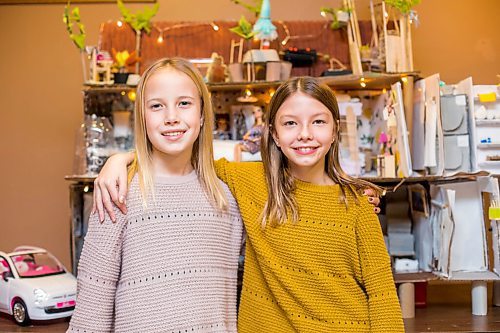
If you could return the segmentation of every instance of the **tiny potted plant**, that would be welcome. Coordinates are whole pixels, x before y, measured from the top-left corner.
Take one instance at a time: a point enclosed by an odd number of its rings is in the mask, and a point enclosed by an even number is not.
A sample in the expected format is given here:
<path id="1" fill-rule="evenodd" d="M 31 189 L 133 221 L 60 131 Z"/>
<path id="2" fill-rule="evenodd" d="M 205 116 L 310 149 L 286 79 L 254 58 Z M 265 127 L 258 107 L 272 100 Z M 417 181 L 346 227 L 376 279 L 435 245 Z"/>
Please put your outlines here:
<path id="1" fill-rule="evenodd" d="M 386 4 L 396 9 L 404 16 L 411 14 L 412 10 L 413 7 L 421 2 L 421 0 L 385 0 Z"/>
<path id="2" fill-rule="evenodd" d="M 116 51 L 113 47 L 112 52 L 113 58 L 115 62 L 114 65 L 116 71 L 114 74 L 114 84 L 126 84 L 129 74 L 128 70 L 128 66 L 131 66 L 140 61 L 136 55 L 136 51 L 129 53 L 128 50 L 120 51 Z"/>
<path id="3" fill-rule="evenodd" d="M 152 27 L 152 23 L 151 21 L 158 11 L 159 7 L 159 2 L 158 2 L 150 8 L 148 7 L 143 8 L 143 10 L 133 13 L 127 8 L 125 6 L 122 0 L 117 0 L 117 4 L 120 11 L 122 15 L 124 21 L 130 25 L 134 30 L 136 34 L 136 48 L 135 52 L 138 57 L 140 56 L 141 36 L 143 30 L 148 34 L 150 33 Z M 139 72 L 139 64 L 137 63 L 135 70 L 138 75 Z"/>
<path id="4" fill-rule="evenodd" d="M 251 49 L 251 40 L 255 35 L 252 24 L 242 15 L 239 21 L 237 26 L 229 29 L 232 32 L 238 35 L 248 43 L 248 49 Z M 237 63 L 229 63 L 229 70 L 233 81 L 238 81 L 242 80 L 243 74 L 243 65 L 241 62 L 242 60 L 240 51 L 240 56 Z M 254 71 L 253 65 L 252 63 L 248 69 L 251 70 L 247 75 L 248 81 L 252 81 L 255 76 Z M 231 54 L 233 55 L 234 50 L 231 48 Z M 238 47 L 242 48 L 242 44 Z M 233 59 L 233 56 L 230 57 Z"/>
<path id="5" fill-rule="evenodd" d="M 350 16 L 351 11 L 350 8 L 346 8 L 342 7 L 340 8 L 322 7 L 321 10 L 321 15 L 326 18 L 329 14 L 331 16 L 332 22 L 330 25 L 330 29 L 336 30 L 344 27 L 348 24 Z"/>

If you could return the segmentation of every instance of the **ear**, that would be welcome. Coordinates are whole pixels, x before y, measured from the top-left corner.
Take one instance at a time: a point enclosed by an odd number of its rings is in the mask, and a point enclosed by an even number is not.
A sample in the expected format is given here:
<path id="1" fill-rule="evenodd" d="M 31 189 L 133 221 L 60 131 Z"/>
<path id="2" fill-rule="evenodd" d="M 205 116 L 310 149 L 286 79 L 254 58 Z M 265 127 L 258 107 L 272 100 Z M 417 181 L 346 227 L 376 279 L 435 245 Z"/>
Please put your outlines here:
<path id="1" fill-rule="evenodd" d="M 276 132 L 274 131 L 272 127 L 270 129 L 270 133 L 272 137 L 273 140 L 278 148 L 280 148 L 279 139 Z"/>

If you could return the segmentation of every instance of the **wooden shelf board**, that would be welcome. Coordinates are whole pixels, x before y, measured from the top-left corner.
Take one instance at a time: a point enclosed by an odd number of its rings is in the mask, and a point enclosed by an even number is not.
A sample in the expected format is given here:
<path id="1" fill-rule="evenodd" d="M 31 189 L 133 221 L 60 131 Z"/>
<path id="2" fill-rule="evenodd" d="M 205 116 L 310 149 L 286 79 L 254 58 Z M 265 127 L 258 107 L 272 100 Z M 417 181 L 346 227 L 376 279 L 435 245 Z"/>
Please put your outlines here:
<path id="1" fill-rule="evenodd" d="M 485 176 L 490 174 L 483 171 L 478 173 L 468 174 L 459 174 L 452 176 L 445 177 L 441 176 L 422 176 L 402 178 L 395 178 L 373 177 L 359 177 L 359 178 L 375 183 L 398 183 L 404 180 L 405 183 L 413 183 L 425 181 L 430 182 L 442 182 L 465 181 L 471 181 L 475 180 L 479 176 Z M 64 177 L 66 181 L 83 182 L 87 182 L 91 183 L 95 180 L 96 176 L 82 175 L 68 175 Z"/>
<path id="2" fill-rule="evenodd" d="M 322 77 L 317 78 L 320 82 L 324 83 L 337 90 L 375 90 L 390 89 L 391 85 L 398 81 L 403 77 L 408 76 L 418 77 L 418 72 L 398 73 L 384 73 L 366 72 L 362 75 L 349 75 Z M 209 83 L 207 84 L 209 91 L 223 91 L 242 90 L 248 88 L 256 89 L 263 88 L 276 88 L 285 81 L 256 81 L 254 82 L 237 82 Z M 100 85 L 88 83 L 84 85 L 84 91 L 101 91 L 116 92 L 132 90 L 137 87 L 134 85 Z M 360 85 L 362 77 L 367 86 L 365 88 Z"/>
<path id="3" fill-rule="evenodd" d="M 477 145 L 478 148 L 485 149 L 491 149 L 500 148 L 500 143 L 481 143 Z"/>
<path id="4" fill-rule="evenodd" d="M 67 175 L 63 178 L 68 181 L 78 182 L 89 183 L 93 183 L 97 176 L 79 175 Z"/>
<path id="5" fill-rule="evenodd" d="M 437 280 L 439 276 L 437 276 L 431 272 L 415 272 L 413 273 L 395 273 L 393 274 L 395 283 L 407 283 L 424 282 L 432 280 Z"/>
<path id="6" fill-rule="evenodd" d="M 496 126 L 500 125 L 500 120 L 477 120 L 475 121 L 476 125 L 481 126 Z"/>

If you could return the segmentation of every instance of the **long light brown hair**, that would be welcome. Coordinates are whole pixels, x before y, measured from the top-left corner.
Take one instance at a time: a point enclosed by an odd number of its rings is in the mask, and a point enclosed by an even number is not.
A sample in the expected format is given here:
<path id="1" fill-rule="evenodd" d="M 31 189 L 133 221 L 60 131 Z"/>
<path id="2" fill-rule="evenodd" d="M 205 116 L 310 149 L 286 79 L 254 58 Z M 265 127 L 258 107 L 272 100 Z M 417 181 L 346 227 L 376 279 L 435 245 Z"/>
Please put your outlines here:
<path id="1" fill-rule="evenodd" d="M 268 189 L 268 197 L 261 217 L 263 228 L 268 222 L 274 226 L 282 224 L 289 220 L 293 222 L 298 222 L 298 206 L 294 195 L 295 181 L 290 171 L 288 160 L 274 141 L 272 136 L 275 132 L 276 114 L 284 102 L 293 94 L 299 92 L 307 95 L 319 101 L 329 109 L 333 117 L 334 123 L 333 135 L 335 139 L 325 157 L 325 171 L 332 180 L 341 186 L 341 199 L 347 206 L 346 189 L 353 194 L 357 204 L 357 191 L 366 188 L 373 188 L 377 193 L 381 193 L 381 188 L 369 182 L 351 177 L 342 170 L 339 160 L 339 151 L 340 133 L 339 126 L 340 118 L 337 101 L 332 91 L 327 85 L 319 83 L 316 79 L 309 77 L 299 77 L 288 80 L 277 89 L 268 106 L 268 111 L 265 118 L 265 124 L 262 136 L 262 157 Z"/>
<path id="2" fill-rule="evenodd" d="M 153 147 L 147 135 L 145 115 L 146 108 L 145 101 L 145 91 L 150 77 L 162 69 L 171 68 L 188 75 L 196 86 L 201 100 L 201 115 L 202 121 L 199 135 L 193 146 L 191 162 L 208 196 L 212 201 L 215 207 L 221 210 L 228 209 L 228 200 L 215 172 L 213 156 L 213 141 L 211 124 L 213 123 L 213 110 L 208 89 L 199 71 L 187 60 L 180 58 L 164 58 L 154 63 L 144 72 L 138 85 L 135 106 L 135 118 L 134 122 L 136 161 L 129 170 L 129 175 L 137 172 L 144 205 L 148 206 L 150 197 L 154 200 L 154 188 L 152 158 Z"/>

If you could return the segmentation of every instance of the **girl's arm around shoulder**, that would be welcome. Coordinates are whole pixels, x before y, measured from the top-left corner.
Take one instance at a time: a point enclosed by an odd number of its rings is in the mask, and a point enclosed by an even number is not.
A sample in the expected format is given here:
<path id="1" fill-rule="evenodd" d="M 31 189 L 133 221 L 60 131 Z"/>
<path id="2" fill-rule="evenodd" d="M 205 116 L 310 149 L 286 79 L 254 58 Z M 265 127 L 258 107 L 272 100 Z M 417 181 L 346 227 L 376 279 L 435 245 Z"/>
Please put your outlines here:
<path id="1" fill-rule="evenodd" d="M 404 332 L 404 327 L 398 297 L 396 291 L 391 268 L 390 260 L 384 240 L 380 224 L 377 217 L 373 211 L 373 207 L 368 201 L 366 197 L 360 197 L 360 211 L 356 223 L 356 234 L 362 277 L 362 281 L 368 300 L 371 329 L 371 332 Z"/>
<path id="2" fill-rule="evenodd" d="M 244 227 L 243 221 L 241 216 L 238 204 L 231 192 L 226 184 L 222 183 L 222 187 L 223 187 L 228 199 L 229 204 L 227 213 L 229 216 L 230 221 L 232 226 L 233 234 L 237 242 L 239 242 L 240 250 L 240 255 L 244 256 L 245 250 L 245 243 L 246 233 Z"/>
<path id="3" fill-rule="evenodd" d="M 221 184 L 228 199 L 228 208 L 227 213 L 231 222 L 235 228 L 241 229 L 243 228 L 243 224 L 241 215 L 238 203 L 232 193 L 227 184 L 226 184 L 221 181 Z"/>
<path id="4" fill-rule="evenodd" d="M 265 180 L 262 162 L 229 162 L 227 159 L 223 158 L 215 161 L 215 167 L 217 175 L 222 181 L 228 185 L 233 194 L 240 188 L 246 187 L 249 185 L 253 185 L 260 186 L 262 182 L 265 187 Z"/>
<path id="5" fill-rule="evenodd" d="M 114 323 L 114 303 L 117 283 L 119 279 L 121 266 L 121 251 L 124 232 L 127 222 L 124 215 L 116 208 L 117 223 L 113 223 L 108 216 L 104 222 L 100 223 L 97 214 L 93 214 L 89 220 L 89 224 L 78 266 L 77 296 L 76 307 L 69 326 L 68 332 L 84 331 L 91 332 L 112 332 Z"/>

